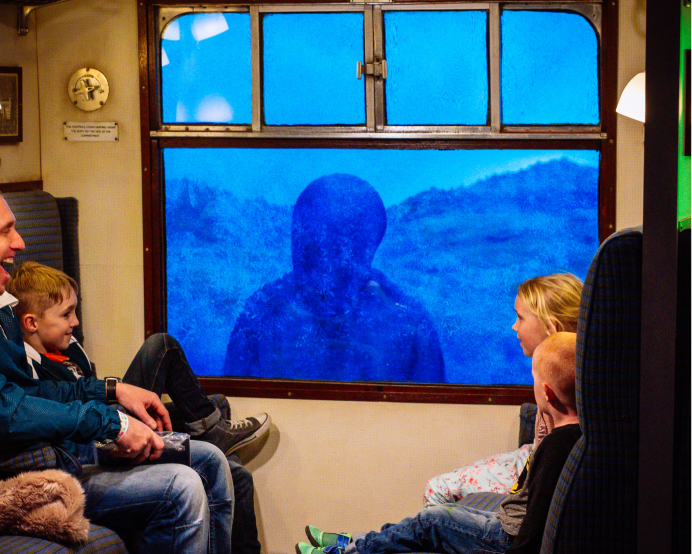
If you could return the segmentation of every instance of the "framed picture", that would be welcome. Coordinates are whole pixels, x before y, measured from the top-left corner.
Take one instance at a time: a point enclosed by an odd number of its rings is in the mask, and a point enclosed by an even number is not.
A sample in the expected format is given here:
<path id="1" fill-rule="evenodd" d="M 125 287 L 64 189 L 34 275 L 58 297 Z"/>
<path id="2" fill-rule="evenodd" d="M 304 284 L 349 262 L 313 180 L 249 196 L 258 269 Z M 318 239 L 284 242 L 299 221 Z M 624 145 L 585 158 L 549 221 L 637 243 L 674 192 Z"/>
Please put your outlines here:
<path id="1" fill-rule="evenodd" d="M 22 134 L 23 130 L 22 121 L 22 69 L 18 67 L 0 67 L 0 144 L 15 143 L 22 142 Z"/>

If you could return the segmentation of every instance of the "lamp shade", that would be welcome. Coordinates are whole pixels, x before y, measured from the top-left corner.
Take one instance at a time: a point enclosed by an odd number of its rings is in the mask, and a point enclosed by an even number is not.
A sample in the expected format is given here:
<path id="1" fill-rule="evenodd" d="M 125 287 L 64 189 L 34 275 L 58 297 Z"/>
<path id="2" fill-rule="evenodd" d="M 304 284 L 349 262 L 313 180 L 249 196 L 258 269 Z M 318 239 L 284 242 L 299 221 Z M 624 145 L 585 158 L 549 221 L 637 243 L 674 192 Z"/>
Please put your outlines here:
<path id="1" fill-rule="evenodd" d="M 622 93 L 615 112 L 628 117 L 645 123 L 645 71 L 634 76 L 626 86 Z"/>

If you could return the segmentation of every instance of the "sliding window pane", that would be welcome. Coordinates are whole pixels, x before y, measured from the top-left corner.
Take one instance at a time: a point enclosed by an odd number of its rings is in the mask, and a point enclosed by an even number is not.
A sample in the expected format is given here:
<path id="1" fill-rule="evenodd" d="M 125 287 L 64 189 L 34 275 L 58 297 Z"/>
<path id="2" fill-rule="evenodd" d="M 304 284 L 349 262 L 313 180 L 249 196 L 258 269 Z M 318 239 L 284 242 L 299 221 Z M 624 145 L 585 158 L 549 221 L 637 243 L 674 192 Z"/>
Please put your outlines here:
<path id="1" fill-rule="evenodd" d="M 161 44 L 162 52 L 162 114 L 164 123 L 198 123 L 251 124 L 251 50 L 250 15 L 242 13 L 205 13 L 185 15 L 171 22 L 164 31 Z"/>
<path id="2" fill-rule="evenodd" d="M 385 42 L 388 76 L 386 82 L 386 101 L 387 125 L 487 125 L 488 110 L 487 11 L 420 11 L 385 12 Z"/>
<path id="3" fill-rule="evenodd" d="M 525 357 L 511 328 L 516 318 L 514 300 L 518 284 L 531 276 L 568 271 L 583 278 L 598 247 L 598 151 L 481 150 L 277 149 L 231 149 L 177 148 L 164 150 L 166 228 L 167 330 L 179 339 L 195 372 L 201 375 L 356 381 L 428 382 L 476 384 L 531 384 L 530 360 Z"/>
<path id="4" fill-rule="evenodd" d="M 598 65 L 598 44 L 595 30 L 583 16 L 574 13 L 504 10 L 501 19 L 502 53 L 501 69 L 502 97 L 502 120 L 504 124 L 588 124 L 595 125 L 599 123 Z"/>
<path id="5" fill-rule="evenodd" d="M 264 122 L 269 125 L 365 125 L 365 97 L 364 80 L 356 79 L 356 63 L 363 60 L 363 13 L 299 14 L 270 14 L 263 17 L 263 64 Z"/>

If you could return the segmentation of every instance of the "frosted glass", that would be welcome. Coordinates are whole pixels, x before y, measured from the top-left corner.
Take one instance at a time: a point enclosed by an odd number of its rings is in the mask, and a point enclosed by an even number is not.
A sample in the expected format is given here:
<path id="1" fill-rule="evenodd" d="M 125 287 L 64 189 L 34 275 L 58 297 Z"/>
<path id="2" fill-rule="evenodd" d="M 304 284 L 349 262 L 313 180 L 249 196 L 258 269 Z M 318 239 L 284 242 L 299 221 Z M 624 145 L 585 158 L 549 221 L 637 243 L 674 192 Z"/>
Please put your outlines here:
<path id="1" fill-rule="evenodd" d="M 169 24 L 162 37 L 162 114 L 164 123 L 200 123 L 251 124 L 251 50 L 250 15 L 242 13 L 206 13 L 184 15 Z"/>
<path id="2" fill-rule="evenodd" d="M 195 372 L 201 375 L 364 381 L 429 382 L 479 384 L 531 384 L 530 360 L 524 356 L 511 327 L 515 319 L 513 305 L 518 283 L 535 275 L 569 271 L 583 278 L 598 247 L 598 151 L 522 150 L 214 149 L 164 149 L 165 174 L 168 331 L 179 339 Z"/>
<path id="3" fill-rule="evenodd" d="M 598 65 L 598 44 L 595 30 L 583 16 L 572 13 L 505 10 L 501 17 L 501 35 L 502 51 L 501 64 L 502 118 L 503 124 L 599 124 Z"/>
<path id="4" fill-rule="evenodd" d="M 386 91 L 387 121 L 389 125 L 482 125 L 487 123 L 488 109 L 487 13 L 483 11 L 405 12 L 385 12 L 385 49 L 389 75 L 385 83 Z"/>
<path id="5" fill-rule="evenodd" d="M 264 122 L 269 125 L 356 125 L 365 123 L 365 98 L 364 79 L 356 80 L 356 63 L 363 60 L 363 15 L 359 13 L 314 14 L 270 14 L 263 17 L 263 60 Z"/>

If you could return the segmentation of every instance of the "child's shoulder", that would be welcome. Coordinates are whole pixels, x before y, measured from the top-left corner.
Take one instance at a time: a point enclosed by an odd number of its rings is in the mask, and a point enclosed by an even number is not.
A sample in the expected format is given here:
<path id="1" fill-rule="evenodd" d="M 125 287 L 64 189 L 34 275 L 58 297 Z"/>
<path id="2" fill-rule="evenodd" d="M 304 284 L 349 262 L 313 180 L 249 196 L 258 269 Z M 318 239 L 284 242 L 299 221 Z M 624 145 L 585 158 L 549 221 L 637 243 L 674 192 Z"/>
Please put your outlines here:
<path id="1" fill-rule="evenodd" d="M 550 451 L 551 452 L 570 451 L 582 434 L 579 424 L 575 423 L 556 427 L 547 435 L 543 438 L 536 451 L 536 455 Z"/>

